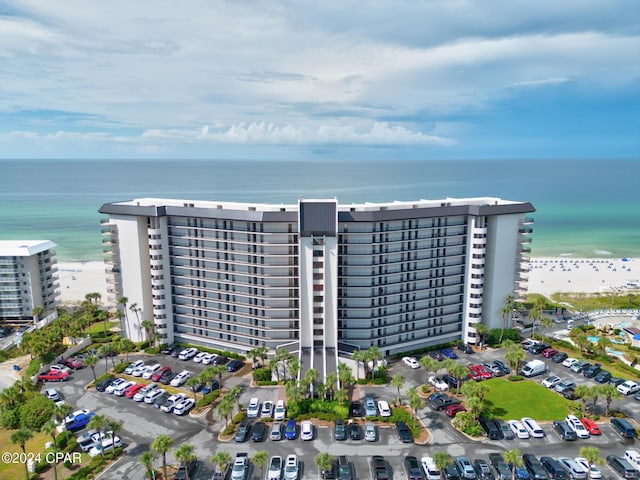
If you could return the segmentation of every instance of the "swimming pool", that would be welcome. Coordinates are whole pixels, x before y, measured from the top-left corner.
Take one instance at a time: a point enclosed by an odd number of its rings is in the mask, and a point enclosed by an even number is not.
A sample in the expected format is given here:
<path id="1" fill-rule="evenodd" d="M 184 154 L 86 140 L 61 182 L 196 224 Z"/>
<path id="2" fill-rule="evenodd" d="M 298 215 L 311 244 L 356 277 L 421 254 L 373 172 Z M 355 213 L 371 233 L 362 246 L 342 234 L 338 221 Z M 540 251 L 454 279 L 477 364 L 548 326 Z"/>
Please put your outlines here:
<path id="1" fill-rule="evenodd" d="M 611 342 L 611 343 L 618 344 L 623 344 L 626 342 L 622 339 L 614 338 L 609 338 Z M 592 343 L 596 344 L 598 341 L 600 337 L 596 336 L 587 336 L 587 339 Z"/>

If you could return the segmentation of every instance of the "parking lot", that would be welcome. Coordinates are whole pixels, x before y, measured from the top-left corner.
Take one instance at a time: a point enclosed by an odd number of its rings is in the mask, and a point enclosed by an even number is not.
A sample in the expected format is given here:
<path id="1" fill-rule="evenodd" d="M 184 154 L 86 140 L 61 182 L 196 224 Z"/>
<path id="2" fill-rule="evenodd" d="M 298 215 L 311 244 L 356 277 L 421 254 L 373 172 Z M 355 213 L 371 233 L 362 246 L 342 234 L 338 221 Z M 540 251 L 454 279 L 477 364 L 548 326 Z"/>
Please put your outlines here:
<path id="1" fill-rule="evenodd" d="M 598 446 L 603 457 L 612 453 L 621 455 L 638 441 L 625 441 L 606 423 L 600 423 L 603 434 L 599 437 L 571 442 L 562 441 L 549 423 L 541 423 L 546 437 L 541 439 L 492 441 L 485 438 L 479 441 L 470 439 L 450 426 L 451 420 L 442 412 L 435 411 L 427 406 L 419 411 L 419 417 L 433 435 L 427 446 L 400 443 L 393 426 L 379 426 L 377 442 L 347 440 L 339 442 L 334 440 L 332 426 L 316 426 L 312 441 L 292 440 L 236 443 L 216 441 L 221 423 L 210 424 L 205 418 L 180 417 L 165 413 L 147 404 L 135 402 L 130 399 L 83 389 L 93 378 L 90 368 L 75 372 L 71 381 L 46 385 L 56 387 L 62 392 L 66 400 L 77 408 L 87 408 L 99 414 L 122 421 L 123 425 L 120 435 L 125 446 L 125 456 L 99 477 L 104 479 L 143 478 L 143 469 L 137 457 L 147 449 L 152 440 L 161 433 L 173 437 L 175 447 L 183 442 L 195 445 L 200 464 L 193 480 L 210 479 L 214 471 L 208 459 L 218 450 L 226 450 L 233 456 L 239 452 L 247 452 L 251 457 L 256 451 L 265 450 L 271 455 L 286 456 L 295 452 L 301 463 L 301 478 L 317 478 L 318 472 L 313 460 L 318 453 L 327 452 L 334 456 L 346 455 L 351 462 L 356 478 L 370 478 L 369 461 L 372 455 L 381 455 L 386 458 L 395 478 L 406 478 L 402 465 L 404 459 L 408 454 L 420 458 L 443 450 L 453 456 L 464 455 L 472 459 L 479 458 L 487 459 L 489 453 L 518 448 L 523 453 L 533 453 L 539 456 L 544 455 L 576 457 L 581 446 Z M 226 388 L 236 385 L 244 386 L 239 402 L 247 406 L 251 397 L 258 397 L 261 402 L 269 400 L 274 402 L 284 397 L 284 389 L 280 387 L 250 388 L 251 372 L 246 370 L 236 374 L 230 374 L 222 381 Z M 130 356 L 130 361 L 142 358 L 147 364 L 158 363 L 171 366 L 174 371 L 189 370 L 196 374 L 205 367 L 190 361 L 181 361 L 166 355 L 153 356 Z M 396 388 L 391 386 L 356 386 L 353 391 L 353 400 L 363 400 L 365 396 L 391 401 L 397 396 Z M 390 374 L 401 373 L 405 379 L 404 389 L 425 383 L 426 373 L 423 368 L 411 369 L 401 362 L 390 364 Z M 472 355 L 462 354 L 456 361 L 482 363 L 502 358 L 502 351 L 486 350 Z M 593 382 L 548 359 L 530 355 L 545 360 L 551 372 L 563 378 L 572 378 L 576 383 Z M 633 417 L 640 411 L 640 403 L 630 398 L 612 402 L 612 408 L 623 410 Z M 96 368 L 96 375 L 104 373 L 104 360 Z M 605 476 L 616 476 L 603 465 Z M 255 468 L 250 478 L 258 478 L 260 472 Z M 168 454 L 168 461 L 173 462 L 172 456 Z M 539 382 L 544 376 L 533 379 Z"/>

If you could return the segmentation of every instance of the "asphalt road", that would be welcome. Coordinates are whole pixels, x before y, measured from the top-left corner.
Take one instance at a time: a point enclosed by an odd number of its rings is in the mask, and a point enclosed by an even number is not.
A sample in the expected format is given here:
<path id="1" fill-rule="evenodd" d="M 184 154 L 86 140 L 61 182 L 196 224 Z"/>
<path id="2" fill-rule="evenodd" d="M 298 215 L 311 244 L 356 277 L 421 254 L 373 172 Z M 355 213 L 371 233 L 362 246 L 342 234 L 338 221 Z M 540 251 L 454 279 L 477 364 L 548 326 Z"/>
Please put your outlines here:
<path id="1" fill-rule="evenodd" d="M 45 385 L 59 388 L 67 402 L 78 408 L 87 408 L 97 413 L 123 422 L 123 428 L 119 434 L 125 446 L 125 455 L 98 478 L 107 480 L 144 479 L 144 471 L 137 457 L 147 449 L 156 436 L 163 433 L 172 436 L 175 446 L 184 443 L 195 445 L 200 464 L 193 480 L 209 480 L 214 472 L 209 459 L 217 450 L 226 450 L 234 456 L 239 452 L 247 452 L 250 456 L 261 450 L 284 457 L 293 453 L 298 455 L 301 465 L 301 478 L 319 478 L 314 459 L 319 452 L 327 452 L 333 455 L 346 455 L 352 463 L 355 477 L 361 479 L 370 478 L 369 460 L 372 455 L 384 455 L 396 479 L 406 478 L 402 464 L 407 455 L 420 457 L 444 450 L 452 456 L 464 455 L 472 459 L 481 458 L 488 459 L 488 454 L 518 448 L 523 453 L 533 453 L 539 456 L 544 455 L 576 457 L 581 446 L 590 445 L 600 448 L 602 457 L 612 453 L 622 455 L 628 447 L 638 448 L 638 441 L 625 441 L 605 423 L 601 424 L 604 435 L 574 442 L 562 441 L 548 423 L 542 425 L 546 435 L 543 439 L 491 441 L 487 439 L 473 441 L 452 428 L 448 417 L 427 407 L 419 410 L 419 416 L 433 435 L 429 445 L 402 444 L 397 438 L 393 427 L 380 427 L 377 442 L 355 441 L 349 440 L 342 442 L 333 441 L 333 429 L 329 427 L 316 427 L 313 441 L 291 440 L 237 443 L 216 441 L 221 425 L 220 421 L 210 425 L 205 418 L 178 417 L 172 414 L 166 414 L 152 406 L 135 402 L 130 399 L 83 389 L 93 379 L 90 368 L 73 373 L 72 379 L 67 382 Z M 230 375 L 223 382 L 225 386 L 241 385 L 245 386 L 239 402 L 247 405 L 251 397 L 258 397 L 262 401 L 283 398 L 283 388 L 268 387 L 255 389 L 249 388 L 250 372 L 244 376 Z M 403 389 L 425 383 L 426 373 L 423 368 L 412 370 L 399 362 L 391 365 L 391 373 L 401 373 L 406 380 Z M 353 393 L 355 399 L 362 399 L 367 395 L 391 401 L 397 394 L 394 386 L 356 387 Z M 197 372 L 204 367 L 190 361 L 184 362 L 162 355 L 155 357 L 142 357 L 130 356 L 130 360 L 142 358 L 149 363 L 155 360 L 179 370 L 184 368 Z M 640 418 L 640 403 L 629 397 L 612 403 L 612 408 L 623 410 L 632 417 Z M 487 350 L 470 356 L 463 355 L 457 360 L 463 363 L 490 361 L 503 356 L 501 351 Z M 594 382 L 546 359 L 552 373 L 582 382 Z M 601 466 L 605 477 L 616 478 L 615 474 L 605 466 Z M 104 373 L 104 360 L 96 368 L 96 375 Z M 260 471 L 253 468 L 250 478 L 259 478 Z M 175 461 L 169 453 L 168 462 Z M 534 379 L 541 382 L 543 376 Z"/>

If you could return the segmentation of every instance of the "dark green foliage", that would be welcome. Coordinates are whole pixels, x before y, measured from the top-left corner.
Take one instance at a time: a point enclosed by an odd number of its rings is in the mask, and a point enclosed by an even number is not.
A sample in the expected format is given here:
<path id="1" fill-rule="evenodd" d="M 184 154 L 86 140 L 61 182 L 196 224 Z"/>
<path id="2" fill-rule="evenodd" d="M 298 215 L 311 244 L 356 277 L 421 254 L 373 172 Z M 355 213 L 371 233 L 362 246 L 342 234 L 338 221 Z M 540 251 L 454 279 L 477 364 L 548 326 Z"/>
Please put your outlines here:
<path id="1" fill-rule="evenodd" d="M 257 380 L 256 385 L 261 386 L 273 386 L 278 384 L 278 382 L 276 381 L 258 381 Z"/>
<path id="2" fill-rule="evenodd" d="M 125 362 L 121 362 L 117 364 L 114 369 L 114 372 L 118 374 L 122 374 L 127 367 L 128 365 L 129 364 Z"/>
<path id="3" fill-rule="evenodd" d="M 13 408 L 8 408 L 0 413 L 0 425 L 4 428 L 10 430 L 18 429 L 20 425 L 20 410 L 18 405 Z"/>
<path id="4" fill-rule="evenodd" d="M 520 375 L 510 375 L 507 377 L 509 381 L 514 381 L 512 382 L 521 381 L 523 380 L 523 377 Z"/>
<path id="5" fill-rule="evenodd" d="M 156 346 L 156 347 L 145 348 L 144 351 L 149 354 L 154 355 L 156 355 L 160 353 L 160 347 Z"/>
<path id="6" fill-rule="evenodd" d="M 20 427 L 35 431 L 39 431 L 44 423 L 52 417 L 55 406 L 55 404 L 45 397 L 41 395 L 35 395 L 26 400 L 25 403 L 20 406 Z"/>
<path id="7" fill-rule="evenodd" d="M 232 424 L 235 425 L 236 425 L 246 418 L 246 411 L 242 411 L 235 414 L 232 419 Z"/>
<path id="8" fill-rule="evenodd" d="M 73 437 L 73 433 L 65 430 L 66 431 L 61 432 L 56 438 L 56 445 L 57 449 L 62 450 L 68 446 L 69 440 Z"/>
<path id="9" fill-rule="evenodd" d="M 197 404 L 196 403 L 197 408 L 201 408 L 203 407 L 211 404 L 213 400 L 217 399 L 219 396 L 219 390 L 215 390 L 211 392 L 206 394 L 198 399 Z"/>
<path id="10" fill-rule="evenodd" d="M 270 382 L 272 377 L 271 370 L 268 368 L 257 368 L 253 373 L 253 379 L 257 382 Z"/>

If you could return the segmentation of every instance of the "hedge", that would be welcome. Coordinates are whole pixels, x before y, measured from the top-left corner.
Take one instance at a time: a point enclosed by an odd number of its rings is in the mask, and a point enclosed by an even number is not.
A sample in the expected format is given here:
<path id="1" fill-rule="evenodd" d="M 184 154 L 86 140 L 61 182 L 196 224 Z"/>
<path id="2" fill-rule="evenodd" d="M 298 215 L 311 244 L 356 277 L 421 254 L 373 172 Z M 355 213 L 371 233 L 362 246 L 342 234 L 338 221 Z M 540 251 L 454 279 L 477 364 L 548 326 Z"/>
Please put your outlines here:
<path id="1" fill-rule="evenodd" d="M 114 369 L 113 369 L 115 373 L 120 374 L 122 374 L 129 364 L 125 362 L 121 362 L 117 364 Z"/>
<path id="2" fill-rule="evenodd" d="M 273 386 L 278 385 L 278 382 L 276 381 L 257 381 L 256 384 L 258 386 Z"/>
<path id="3" fill-rule="evenodd" d="M 271 382 L 272 376 L 271 369 L 267 368 L 257 368 L 253 373 L 253 380 L 257 382 Z"/>
<path id="4" fill-rule="evenodd" d="M 220 392 L 217 389 L 204 395 L 202 398 L 198 399 L 197 404 L 196 403 L 197 408 L 201 408 L 205 406 L 210 405 L 213 401 L 219 397 Z"/>
<path id="5" fill-rule="evenodd" d="M 68 444 L 70 439 L 73 437 L 73 433 L 69 431 L 66 430 L 62 432 L 56 437 L 56 445 L 57 449 L 61 450 L 65 448 Z"/>

